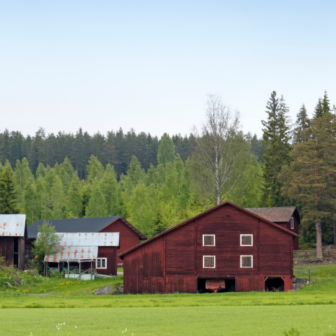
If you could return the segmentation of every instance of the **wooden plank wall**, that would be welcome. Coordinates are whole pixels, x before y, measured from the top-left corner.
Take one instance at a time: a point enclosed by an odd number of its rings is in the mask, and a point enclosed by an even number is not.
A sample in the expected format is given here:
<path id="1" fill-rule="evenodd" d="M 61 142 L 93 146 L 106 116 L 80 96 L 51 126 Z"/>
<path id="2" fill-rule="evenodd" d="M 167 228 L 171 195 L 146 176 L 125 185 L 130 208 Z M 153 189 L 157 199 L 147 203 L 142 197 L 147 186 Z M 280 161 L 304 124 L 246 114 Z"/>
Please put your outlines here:
<path id="1" fill-rule="evenodd" d="M 14 264 L 14 237 L 0 237 L 0 256 L 5 258 L 4 259 L 3 266 L 10 266 Z"/>
<path id="2" fill-rule="evenodd" d="M 107 258 L 107 269 L 97 269 L 98 274 L 111 275 L 117 275 L 117 247 L 113 247 L 111 246 L 107 247 L 103 247 L 99 246 L 98 249 L 98 258 Z"/>
<path id="3" fill-rule="evenodd" d="M 124 257 L 124 293 L 148 293 L 165 292 L 164 281 L 164 238 L 161 237 L 141 247 Z"/>
<path id="4" fill-rule="evenodd" d="M 101 231 L 102 232 L 119 232 L 120 234 L 120 247 L 118 250 L 118 254 L 120 254 L 129 249 L 139 244 L 139 236 L 122 222 L 119 218 L 118 220 L 108 226 Z M 123 264 L 123 260 L 118 257 L 117 258 L 117 263 L 119 264 Z"/>

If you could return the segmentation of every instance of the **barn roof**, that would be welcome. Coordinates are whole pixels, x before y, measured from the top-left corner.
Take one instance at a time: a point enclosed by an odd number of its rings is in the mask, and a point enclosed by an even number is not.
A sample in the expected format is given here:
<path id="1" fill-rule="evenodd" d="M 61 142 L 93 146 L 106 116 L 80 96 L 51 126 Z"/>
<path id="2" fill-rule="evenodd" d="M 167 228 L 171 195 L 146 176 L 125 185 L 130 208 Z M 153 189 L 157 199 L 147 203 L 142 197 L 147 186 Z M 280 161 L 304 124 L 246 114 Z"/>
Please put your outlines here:
<path id="1" fill-rule="evenodd" d="M 271 222 L 288 222 L 293 215 L 295 211 L 297 211 L 296 207 L 292 206 L 294 207 L 281 207 L 259 208 L 247 208 L 245 209 L 257 215 L 266 219 Z"/>
<path id="2" fill-rule="evenodd" d="M 55 229 L 56 232 L 76 232 L 80 233 L 91 232 L 99 232 L 112 223 L 119 219 L 134 232 L 138 235 L 141 240 L 145 240 L 148 238 L 145 236 L 128 222 L 124 218 L 120 216 L 110 216 L 108 217 L 99 217 L 85 218 L 63 219 L 52 219 L 48 220 Z M 36 239 L 38 231 L 38 227 L 41 226 L 44 220 L 39 220 L 28 227 L 28 239 Z"/>
<path id="3" fill-rule="evenodd" d="M 238 206 L 228 201 L 226 201 L 222 203 L 196 216 L 187 220 L 187 221 L 181 223 L 149 239 L 142 243 L 137 245 L 130 249 L 125 251 L 117 256 L 123 260 L 123 256 L 140 247 L 156 239 L 189 223 L 207 214 L 212 212 L 225 205 L 230 205 L 236 208 L 257 218 L 262 220 L 266 223 L 278 229 L 283 231 L 296 237 L 298 235 L 297 234 L 274 223 L 252 212 Z"/>
<path id="4" fill-rule="evenodd" d="M 83 246 L 82 247 L 74 246 L 61 246 L 61 250 L 57 253 L 52 255 L 45 255 L 44 260 L 46 262 L 52 262 L 69 261 L 88 260 L 88 261 L 97 259 L 98 253 L 98 246 L 87 247 Z"/>
<path id="5" fill-rule="evenodd" d="M 24 237 L 25 233 L 25 229 L 26 215 L 24 214 L 1 214 L 0 217 L 0 236 L 13 236 Z"/>

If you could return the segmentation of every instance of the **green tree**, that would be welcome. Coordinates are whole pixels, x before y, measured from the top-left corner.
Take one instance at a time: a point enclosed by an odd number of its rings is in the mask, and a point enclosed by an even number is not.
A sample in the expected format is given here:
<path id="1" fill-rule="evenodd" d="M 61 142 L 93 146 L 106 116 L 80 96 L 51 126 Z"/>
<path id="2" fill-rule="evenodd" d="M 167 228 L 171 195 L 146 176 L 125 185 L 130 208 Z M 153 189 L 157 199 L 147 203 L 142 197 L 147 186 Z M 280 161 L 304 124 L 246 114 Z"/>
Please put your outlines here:
<path id="1" fill-rule="evenodd" d="M 55 228 L 47 221 L 43 221 L 42 225 L 38 227 L 38 232 L 37 239 L 33 243 L 32 252 L 35 257 L 32 262 L 33 267 L 36 268 L 42 275 L 44 266 L 43 262 L 46 255 L 52 255 L 58 253 L 60 249 L 59 243 L 62 237 L 55 232 Z"/>
<path id="2" fill-rule="evenodd" d="M 95 179 L 100 180 L 102 177 L 104 173 L 104 168 L 100 161 L 99 162 L 98 158 L 93 155 L 91 155 L 88 166 L 87 165 L 88 177 L 88 182 L 93 182 Z"/>
<path id="3" fill-rule="evenodd" d="M 322 247 L 322 229 L 321 224 L 322 220 L 332 216 L 335 211 L 336 206 L 335 202 L 336 194 L 335 178 L 336 172 L 336 141 L 335 137 L 336 131 L 336 125 L 335 116 L 330 113 L 323 116 L 315 118 L 311 121 L 311 127 L 303 132 L 305 141 L 296 144 L 292 153 L 291 153 L 293 160 L 289 166 L 284 166 L 281 173 L 282 180 L 286 182 L 282 190 L 283 194 L 292 199 L 297 199 L 300 204 L 303 217 L 302 224 L 307 227 L 313 221 L 316 225 L 316 257 L 323 260 Z"/>
<path id="4" fill-rule="evenodd" d="M 24 190 L 26 186 L 28 183 L 32 183 L 34 182 L 34 178 L 32 173 L 29 167 L 29 164 L 26 158 L 22 158 L 22 162 L 19 160 L 16 161 L 16 166 L 15 170 L 14 175 L 13 175 L 16 186 L 17 193 L 18 209 L 22 208 Z"/>
<path id="5" fill-rule="evenodd" d="M 138 160 L 136 156 L 132 156 L 132 157 L 129 169 L 127 175 L 131 180 L 134 186 L 136 186 L 139 181 L 143 179 L 144 175 L 144 171 L 141 168 L 141 164 Z"/>
<path id="6" fill-rule="evenodd" d="M 103 176 L 100 182 L 101 190 L 104 196 L 106 204 L 107 210 L 108 215 L 112 216 L 113 215 L 118 215 L 118 209 L 119 211 L 118 202 L 118 191 L 117 193 L 118 186 L 114 169 L 114 167 L 109 164 L 108 164 L 105 171 Z"/>
<path id="7" fill-rule="evenodd" d="M 103 217 L 108 215 L 105 199 L 99 183 L 98 180 L 94 180 L 91 192 L 90 200 L 86 209 L 86 217 Z"/>
<path id="8" fill-rule="evenodd" d="M 67 217 L 69 218 L 69 214 L 71 213 L 71 218 L 77 218 L 81 217 L 82 213 L 82 209 L 81 188 L 81 184 L 77 176 L 74 174 L 72 177 L 69 188 L 68 193 L 68 200 L 66 208 Z"/>
<path id="9" fill-rule="evenodd" d="M 159 164 L 163 164 L 164 166 L 169 162 L 174 163 L 175 157 L 175 146 L 172 140 L 168 134 L 164 134 L 161 139 L 160 142 L 158 149 L 157 159 Z"/>
<path id="10" fill-rule="evenodd" d="M 288 109 L 282 97 L 278 99 L 275 91 L 273 91 L 266 107 L 266 112 L 268 117 L 267 121 L 262 121 L 263 129 L 263 137 L 264 153 L 263 155 L 264 165 L 262 166 L 264 182 L 263 191 L 263 197 L 262 201 L 264 205 L 268 207 L 277 206 L 283 206 L 287 204 L 287 199 L 281 195 L 281 188 L 283 184 L 278 176 L 283 165 L 289 164 L 291 147 L 290 142 L 290 130 L 288 116 Z"/>
<path id="11" fill-rule="evenodd" d="M 39 219 L 38 215 L 37 205 L 38 207 L 36 196 L 36 189 L 34 184 L 32 183 L 27 183 L 24 189 L 23 196 L 23 207 L 25 214 L 26 212 L 27 223 L 28 227 L 30 225 Z"/>
<path id="12" fill-rule="evenodd" d="M 141 180 L 135 188 L 133 193 L 129 204 L 130 218 L 129 217 L 130 222 L 148 237 L 152 236 L 154 234 L 153 230 L 154 226 L 155 214 L 150 203 L 145 184 Z"/>
<path id="13" fill-rule="evenodd" d="M 17 214 L 21 211 L 17 208 L 17 196 L 15 183 L 14 183 L 12 175 L 9 168 L 7 166 L 4 170 L 0 179 L 0 213 L 3 214 Z"/>
<path id="14" fill-rule="evenodd" d="M 52 219 L 59 219 L 63 218 L 64 199 L 64 195 L 63 188 L 61 180 L 58 176 L 56 176 L 51 189 L 51 206 L 52 210 L 51 211 L 51 215 Z"/>

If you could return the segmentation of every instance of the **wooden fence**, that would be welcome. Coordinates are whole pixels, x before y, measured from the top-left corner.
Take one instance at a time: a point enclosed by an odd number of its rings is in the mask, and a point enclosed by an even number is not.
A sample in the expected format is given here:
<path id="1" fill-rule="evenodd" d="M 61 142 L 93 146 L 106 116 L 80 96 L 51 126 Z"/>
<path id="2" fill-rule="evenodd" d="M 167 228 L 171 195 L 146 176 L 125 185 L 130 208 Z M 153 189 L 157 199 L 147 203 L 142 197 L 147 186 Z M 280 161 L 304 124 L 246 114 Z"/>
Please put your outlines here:
<path id="1" fill-rule="evenodd" d="M 316 250 L 294 250 L 293 253 L 294 258 L 303 257 L 309 257 L 316 258 Z M 323 257 L 334 258 L 336 258 L 336 251 L 331 250 L 327 251 L 323 250 Z"/>
<path id="2" fill-rule="evenodd" d="M 308 278 L 307 280 L 311 283 L 311 270 L 307 268 L 296 267 L 294 268 L 293 269 L 295 277 L 298 274 L 302 275 L 300 276 L 301 278 L 303 274 L 305 276 L 309 277 Z"/>

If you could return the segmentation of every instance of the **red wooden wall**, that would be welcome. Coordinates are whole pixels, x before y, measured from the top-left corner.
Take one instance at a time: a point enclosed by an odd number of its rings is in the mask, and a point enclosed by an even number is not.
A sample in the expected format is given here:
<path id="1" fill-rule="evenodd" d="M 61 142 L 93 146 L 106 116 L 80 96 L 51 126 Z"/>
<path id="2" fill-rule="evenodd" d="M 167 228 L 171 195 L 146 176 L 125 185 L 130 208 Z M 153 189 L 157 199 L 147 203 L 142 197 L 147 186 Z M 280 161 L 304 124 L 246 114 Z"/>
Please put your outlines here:
<path id="1" fill-rule="evenodd" d="M 125 251 L 139 244 L 139 236 L 132 230 L 128 227 L 119 219 L 114 222 L 103 229 L 101 232 L 119 232 L 120 236 L 120 246 L 117 253 L 120 254 Z M 122 265 L 123 261 L 118 256 L 117 258 L 117 263 Z"/>
<path id="2" fill-rule="evenodd" d="M 117 248 L 115 247 L 98 247 L 98 258 L 107 258 L 107 269 L 98 269 L 96 270 L 98 274 L 111 275 L 117 275 Z"/>
<path id="3" fill-rule="evenodd" d="M 291 229 L 290 225 L 290 221 L 288 222 L 276 222 L 276 224 L 280 225 L 280 226 L 289 230 L 297 234 L 299 233 L 299 221 L 298 217 L 295 212 L 294 219 L 294 230 Z M 299 238 L 298 236 L 294 238 L 294 242 L 293 249 L 295 250 L 299 250 Z"/>
<path id="4" fill-rule="evenodd" d="M 266 277 L 282 277 L 285 281 L 285 290 L 291 290 L 293 250 L 293 236 L 240 209 L 229 204 L 225 204 L 215 210 L 204 215 L 139 247 L 124 256 L 124 293 L 187 292 L 197 292 L 197 278 L 219 278 L 234 277 L 236 281 L 236 291 L 264 290 Z M 216 234 L 216 246 L 210 247 L 202 247 L 202 234 Z M 203 255 L 216 255 L 216 269 L 203 268 Z M 253 268 L 240 268 L 240 255 L 253 255 Z M 253 247 L 240 246 L 240 234 L 253 234 Z"/>
<path id="5" fill-rule="evenodd" d="M 0 237 L 0 257 L 4 257 L 4 262 L 1 264 L 4 266 L 10 266 L 14 264 L 14 237 Z"/>

